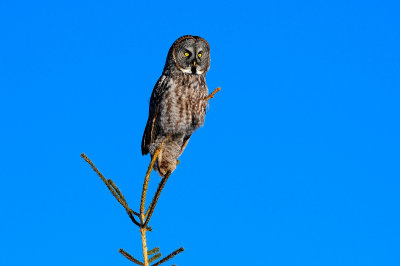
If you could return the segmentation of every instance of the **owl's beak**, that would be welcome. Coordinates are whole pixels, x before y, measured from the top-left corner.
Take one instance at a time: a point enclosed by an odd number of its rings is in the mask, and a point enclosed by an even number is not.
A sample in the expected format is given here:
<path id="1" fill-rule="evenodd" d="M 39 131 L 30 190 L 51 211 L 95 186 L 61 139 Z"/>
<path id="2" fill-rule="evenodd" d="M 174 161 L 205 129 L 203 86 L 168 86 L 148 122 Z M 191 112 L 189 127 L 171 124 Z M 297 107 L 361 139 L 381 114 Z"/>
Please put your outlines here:
<path id="1" fill-rule="evenodd" d="M 192 74 L 196 74 L 197 73 L 196 64 L 197 64 L 196 59 L 193 61 L 193 66 L 191 68 Z"/>

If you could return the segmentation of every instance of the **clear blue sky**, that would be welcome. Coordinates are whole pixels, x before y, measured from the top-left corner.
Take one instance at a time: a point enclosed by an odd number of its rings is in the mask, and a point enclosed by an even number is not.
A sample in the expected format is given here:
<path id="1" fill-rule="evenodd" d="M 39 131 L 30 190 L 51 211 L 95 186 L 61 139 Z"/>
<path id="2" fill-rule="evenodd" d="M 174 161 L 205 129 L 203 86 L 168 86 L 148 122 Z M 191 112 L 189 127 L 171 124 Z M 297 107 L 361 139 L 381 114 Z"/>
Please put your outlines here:
<path id="1" fill-rule="evenodd" d="M 103 173 L 117 183 L 133 207 L 138 208 L 142 181 L 150 157 L 141 155 L 140 143 L 148 112 L 148 104 L 151 91 L 163 68 L 168 49 L 175 39 L 184 34 L 200 35 L 210 42 L 212 62 L 207 78 L 210 91 L 219 86 L 223 89 L 211 102 L 205 125 L 194 134 L 181 159 L 181 163 L 168 182 L 152 220 L 153 232 L 149 234 L 149 247 L 158 245 L 164 255 L 183 245 L 186 250 L 172 261 L 178 265 L 338 266 L 400 265 L 400 168 L 400 33 L 399 4 L 395 1 L 257 1 L 226 2 L 210 1 L 164 2 L 144 4 L 139 1 L 0 1 L 0 179 L 1 183 L 0 264 L 6 266 L 133 265 L 117 252 L 120 247 L 141 258 L 139 232 L 99 179 L 79 156 L 83 151 L 95 162 Z M 153 174 L 151 192 L 161 179 Z"/>

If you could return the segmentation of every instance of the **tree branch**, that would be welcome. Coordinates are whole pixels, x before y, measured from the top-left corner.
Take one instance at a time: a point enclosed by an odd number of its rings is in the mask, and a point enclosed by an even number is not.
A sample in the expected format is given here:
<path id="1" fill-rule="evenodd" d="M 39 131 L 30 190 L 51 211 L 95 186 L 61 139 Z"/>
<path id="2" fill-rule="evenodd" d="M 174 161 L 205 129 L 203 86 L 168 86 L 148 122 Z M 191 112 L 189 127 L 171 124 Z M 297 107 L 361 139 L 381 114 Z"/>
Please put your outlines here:
<path id="1" fill-rule="evenodd" d="M 125 251 L 121 248 L 120 250 L 119 248 L 119 252 L 123 255 L 129 260 L 139 265 L 144 265 L 143 263 L 136 259 L 131 255 Z"/>
<path id="2" fill-rule="evenodd" d="M 171 171 L 167 171 L 166 175 L 165 176 L 160 182 L 156 192 L 149 207 L 148 206 L 148 210 L 146 213 L 146 220 L 143 225 L 145 228 L 149 222 L 154 210 L 160 195 L 162 190 L 164 187 L 171 173 Z"/>
<path id="3" fill-rule="evenodd" d="M 151 265 L 152 266 L 156 266 L 161 264 L 167 261 L 175 256 L 181 252 L 185 251 L 184 250 L 184 248 L 182 247 L 178 249 L 162 259 L 156 263 Z"/>
<path id="4" fill-rule="evenodd" d="M 83 153 L 82 152 L 81 156 L 91 167 L 94 170 L 104 183 L 112 194 L 117 200 L 125 209 L 127 211 L 128 215 L 133 214 L 139 216 L 139 214 L 130 209 L 124 197 L 118 188 L 111 179 L 107 180 L 90 159 Z M 140 226 L 140 225 L 133 216 L 130 216 L 131 220 L 138 226 Z"/>
<path id="5" fill-rule="evenodd" d="M 217 88 L 204 99 L 207 101 L 214 97 L 215 94 L 220 91 L 221 88 L 219 87 Z"/>

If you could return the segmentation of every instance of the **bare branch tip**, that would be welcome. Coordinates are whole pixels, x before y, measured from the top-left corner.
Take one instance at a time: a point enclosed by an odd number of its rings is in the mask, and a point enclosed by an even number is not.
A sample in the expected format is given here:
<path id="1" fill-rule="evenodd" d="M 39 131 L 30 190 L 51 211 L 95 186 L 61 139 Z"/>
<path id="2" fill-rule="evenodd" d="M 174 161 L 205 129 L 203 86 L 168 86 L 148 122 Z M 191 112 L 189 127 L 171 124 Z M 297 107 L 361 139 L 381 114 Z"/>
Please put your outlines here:
<path id="1" fill-rule="evenodd" d="M 156 266 L 161 264 L 167 261 L 185 250 L 183 249 L 185 248 L 181 247 L 162 259 L 156 263 L 150 266 Z"/>
<path id="2" fill-rule="evenodd" d="M 217 88 L 204 99 L 207 100 L 207 101 L 214 97 L 215 94 L 221 90 L 221 88 L 219 87 Z"/>
<path id="3" fill-rule="evenodd" d="M 162 255 L 159 248 L 157 247 L 147 252 L 147 248 L 146 231 L 152 231 L 152 228 L 148 224 L 153 213 L 158 200 L 163 189 L 172 171 L 168 170 L 161 180 L 159 184 L 156 192 L 146 212 L 145 211 L 145 201 L 150 175 L 157 157 L 163 145 L 171 136 L 171 134 L 166 137 L 156 151 L 151 161 L 146 174 L 143 186 L 140 209 L 139 213 L 132 210 L 128 205 L 122 193 L 112 179 L 106 179 L 89 158 L 83 153 L 79 155 L 86 161 L 102 180 L 112 194 L 125 209 L 132 222 L 140 228 L 142 240 L 143 258 L 144 262 L 140 261 L 121 248 L 119 252 L 129 260 L 137 265 L 148 266 L 153 262 L 159 259 Z M 159 265 L 169 260 L 184 250 L 182 247 L 152 265 L 153 266 Z M 212 97 L 219 89 L 218 87 L 210 96 Z M 140 223 L 136 221 L 135 216 L 139 217 Z M 154 255 L 149 259 L 148 255 Z"/>
<path id="4" fill-rule="evenodd" d="M 139 265 L 144 265 L 144 263 L 143 263 L 137 259 L 135 258 L 127 252 L 121 248 L 120 247 L 119 252 L 129 260 Z"/>

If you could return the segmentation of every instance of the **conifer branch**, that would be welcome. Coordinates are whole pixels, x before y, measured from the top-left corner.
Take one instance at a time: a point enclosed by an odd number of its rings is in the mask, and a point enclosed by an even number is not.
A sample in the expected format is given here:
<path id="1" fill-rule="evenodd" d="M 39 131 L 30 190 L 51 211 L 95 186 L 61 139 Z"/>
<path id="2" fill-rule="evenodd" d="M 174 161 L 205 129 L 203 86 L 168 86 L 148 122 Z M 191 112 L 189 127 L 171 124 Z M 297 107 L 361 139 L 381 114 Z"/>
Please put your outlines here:
<path id="1" fill-rule="evenodd" d="M 159 252 L 159 248 L 157 247 L 147 252 L 147 245 L 146 232 L 151 231 L 151 227 L 147 226 L 150 220 L 161 193 L 172 171 L 167 171 L 166 175 L 162 179 L 159 184 L 156 192 L 146 212 L 144 212 L 145 199 L 151 172 L 154 166 L 155 161 L 161 149 L 163 144 L 167 141 L 170 136 L 168 136 L 161 144 L 155 153 L 149 165 L 145 178 L 142 193 L 140 209 L 140 214 L 130 209 L 126 200 L 122 193 L 115 183 L 110 179 L 106 179 L 90 159 L 82 152 L 81 156 L 91 167 L 101 179 L 115 198 L 125 209 L 132 222 L 140 228 L 142 243 L 143 258 L 144 262 L 142 262 L 135 258 L 123 249 L 119 249 L 120 253 L 129 260 L 139 265 L 146 266 L 163 256 Z M 184 250 L 183 248 L 180 248 L 154 264 L 152 266 L 160 265 L 172 258 Z M 135 215 L 140 218 L 140 223 L 135 219 Z M 153 255 L 149 260 L 149 255 Z"/>
<path id="2" fill-rule="evenodd" d="M 140 226 L 140 225 L 136 220 L 132 214 L 139 216 L 138 213 L 130 209 L 124 197 L 118 188 L 111 179 L 107 180 L 90 159 L 83 153 L 82 152 L 81 156 L 91 167 L 94 170 L 104 183 L 112 194 L 117 200 L 125 209 L 133 222 L 138 226 Z"/>
<path id="3" fill-rule="evenodd" d="M 162 255 L 161 253 L 156 253 L 154 256 L 149 259 L 149 263 L 151 263 L 160 258 Z"/>
<path id="4" fill-rule="evenodd" d="M 162 259 L 156 263 L 151 265 L 152 266 L 156 266 L 161 264 L 167 261 L 175 256 L 180 253 L 184 251 L 184 248 L 182 247 L 178 249 Z"/>
<path id="5" fill-rule="evenodd" d="M 167 171 L 166 175 L 162 179 L 160 182 L 156 192 L 149 207 L 148 206 L 148 211 L 145 213 L 147 214 L 146 219 L 143 226 L 146 227 L 149 222 L 154 210 L 160 195 L 162 190 L 164 187 L 171 173 L 171 171 Z"/>
<path id="6" fill-rule="evenodd" d="M 141 199 L 140 212 L 141 224 L 142 222 L 143 225 L 145 216 L 147 216 L 147 212 L 145 215 L 145 201 L 149 182 L 151 173 L 153 169 L 154 165 L 163 146 L 168 140 L 171 136 L 173 134 L 169 134 L 161 143 L 159 147 L 156 150 L 152 158 L 147 170 L 144 181 L 143 186 Z"/>
<path id="7" fill-rule="evenodd" d="M 152 255 L 159 252 L 161 250 L 157 247 L 153 249 L 149 251 L 148 250 L 148 255 Z"/>
<path id="8" fill-rule="evenodd" d="M 125 251 L 121 248 L 120 250 L 119 248 L 119 252 L 129 260 L 139 265 L 144 265 L 144 264 L 135 258 L 127 252 Z"/>
<path id="9" fill-rule="evenodd" d="M 156 161 L 159 154 L 164 143 L 165 142 L 161 143 L 160 148 L 158 148 L 152 157 L 151 161 L 148 167 L 145 177 L 143 185 L 141 200 L 140 210 L 140 214 L 141 216 L 144 212 L 145 208 L 145 202 L 148 186 L 149 181 L 150 179 L 150 175 L 153 169 L 155 162 Z"/>
<path id="10" fill-rule="evenodd" d="M 164 144 L 171 136 L 170 134 L 160 145 L 155 152 L 149 165 L 144 180 L 140 205 L 140 211 L 139 213 L 132 210 L 129 206 L 124 196 L 112 179 L 106 179 L 90 159 L 82 152 L 81 156 L 91 167 L 94 171 L 101 179 L 118 202 L 123 206 L 133 223 L 139 227 L 141 235 L 143 256 L 143 263 L 122 249 L 118 251 L 129 260 L 139 265 L 148 266 L 153 262 L 161 257 L 160 249 L 157 247 L 149 251 L 147 249 L 147 245 L 146 232 L 153 230 L 148 225 L 149 222 L 162 191 L 172 171 L 167 171 L 166 175 L 162 179 L 152 200 L 146 212 L 145 211 L 145 202 L 150 176 L 156 160 Z M 177 254 L 183 251 L 183 248 L 182 248 L 174 252 L 155 264 L 153 265 L 159 265 L 168 260 Z M 136 220 L 135 216 L 139 217 L 140 223 Z M 149 260 L 149 255 L 154 255 L 150 258 Z"/>

